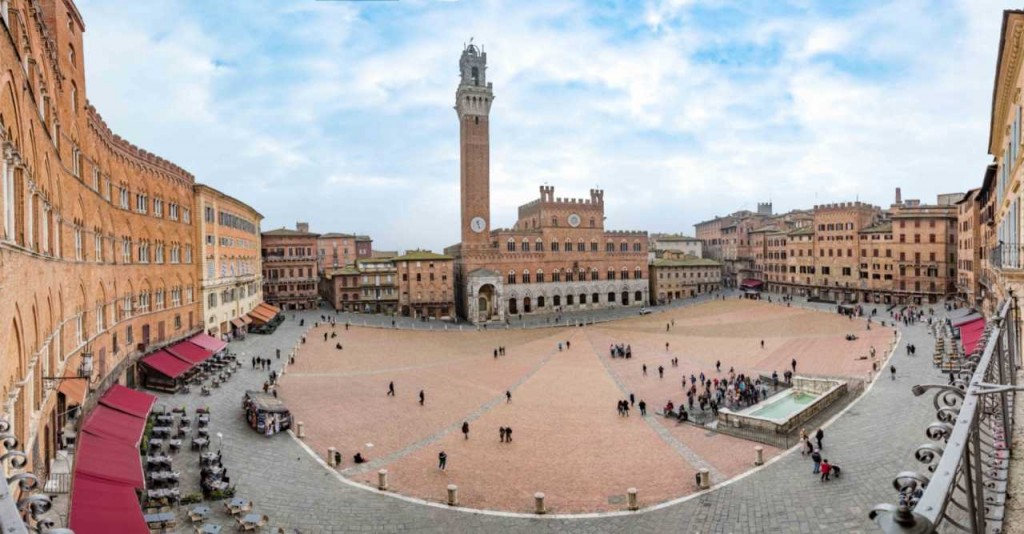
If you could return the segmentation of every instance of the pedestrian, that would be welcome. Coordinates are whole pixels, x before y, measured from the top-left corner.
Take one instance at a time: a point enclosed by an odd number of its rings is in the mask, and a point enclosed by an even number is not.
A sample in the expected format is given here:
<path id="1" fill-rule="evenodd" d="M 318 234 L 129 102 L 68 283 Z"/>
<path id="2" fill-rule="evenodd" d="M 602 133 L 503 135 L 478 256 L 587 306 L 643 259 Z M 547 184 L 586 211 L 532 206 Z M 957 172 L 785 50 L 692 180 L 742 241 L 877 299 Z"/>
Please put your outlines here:
<path id="1" fill-rule="evenodd" d="M 563 346 L 561 342 L 559 342 L 558 345 L 558 349 L 561 353 Z"/>
<path id="2" fill-rule="evenodd" d="M 642 367 L 642 372 L 643 376 L 647 376 L 647 368 L 646 364 L 643 364 Z"/>
<path id="3" fill-rule="evenodd" d="M 500 440 L 501 442 L 505 442 L 506 438 L 506 428 L 503 426 L 499 428 L 499 434 Z"/>
<path id="4" fill-rule="evenodd" d="M 278 349 L 276 349 L 276 356 L 279 361 L 281 357 L 281 351 L 278 347 Z"/>
<path id="5" fill-rule="evenodd" d="M 631 406 L 635 404 L 635 398 L 633 393 L 630 393 L 629 396 L 629 405 Z"/>
<path id="6" fill-rule="evenodd" d="M 252 367 L 252 369 L 255 369 L 256 367 L 256 358 L 254 357 L 253 356 L 251 361 Z"/>
<path id="7" fill-rule="evenodd" d="M 824 436 L 824 432 L 820 427 L 815 434 L 815 438 L 817 442 L 818 449 L 819 449 L 823 448 L 823 444 L 822 441 Z"/>
<path id="8" fill-rule="evenodd" d="M 820 467 L 821 475 L 821 481 L 828 481 L 831 470 L 831 465 L 829 464 L 827 459 L 823 459 Z"/>
<path id="9" fill-rule="evenodd" d="M 566 346 L 567 350 L 570 349 L 571 349 L 571 342 L 567 340 L 566 342 Z"/>
<path id="10" fill-rule="evenodd" d="M 395 392 L 394 383 L 392 380 L 389 384 L 388 389 L 387 396 L 395 396 Z"/>
<path id="11" fill-rule="evenodd" d="M 761 348 L 764 349 L 764 341 L 763 338 L 760 342 Z"/>
<path id="12" fill-rule="evenodd" d="M 422 406 L 424 405 L 425 397 L 424 391 L 421 389 L 419 392 L 419 405 Z"/>
<path id="13" fill-rule="evenodd" d="M 638 404 L 639 409 L 641 414 L 641 416 L 646 416 L 646 405 L 645 401 L 641 399 Z"/>
<path id="14" fill-rule="evenodd" d="M 507 390 L 505 395 L 506 397 L 506 403 L 511 403 L 511 394 L 510 390 Z"/>
<path id="15" fill-rule="evenodd" d="M 806 429 L 801 429 L 800 433 L 801 449 L 801 454 L 805 455 L 809 453 L 809 449 L 808 445 L 809 441 L 809 436 Z"/>
<path id="16" fill-rule="evenodd" d="M 464 422 L 462 426 L 462 431 L 466 440 L 468 440 L 469 429 L 469 425 L 468 422 Z"/>
<path id="17" fill-rule="evenodd" d="M 441 451 L 438 456 L 439 461 L 438 468 L 443 471 L 446 469 L 446 465 L 447 455 L 444 451 Z"/>
<path id="18" fill-rule="evenodd" d="M 493 356 L 496 360 L 498 356 L 498 349 L 494 349 L 493 354 Z"/>
<path id="19" fill-rule="evenodd" d="M 721 364 L 720 360 L 718 361 L 716 361 L 716 372 L 720 373 L 721 371 Z"/>
<path id="20" fill-rule="evenodd" d="M 658 369 L 659 374 L 659 378 L 663 378 L 663 374 L 664 370 L 663 366 L 659 366 Z"/>
<path id="21" fill-rule="evenodd" d="M 894 365 L 891 365 L 890 369 L 891 375 L 891 379 L 894 381 L 896 378 L 896 369 Z"/>
<path id="22" fill-rule="evenodd" d="M 324 334 L 324 341 L 326 342 L 328 339 L 328 334 L 326 331 Z"/>
<path id="23" fill-rule="evenodd" d="M 665 343 L 666 352 L 668 352 L 669 351 L 670 343 L 668 342 Z"/>
<path id="24" fill-rule="evenodd" d="M 511 427 L 506 427 L 506 442 L 511 442 L 512 440 L 512 431 Z"/>
<path id="25" fill-rule="evenodd" d="M 812 474 L 820 474 L 820 465 L 822 458 L 819 450 L 815 449 L 811 454 L 811 458 L 814 464 L 814 468 L 813 469 Z"/>
<path id="26" fill-rule="evenodd" d="M 795 358 L 793 358 L 791 362 L 792 370 L 792 371 L 795 375 L 796 368 L 797 366 L 797 362 Z"/>

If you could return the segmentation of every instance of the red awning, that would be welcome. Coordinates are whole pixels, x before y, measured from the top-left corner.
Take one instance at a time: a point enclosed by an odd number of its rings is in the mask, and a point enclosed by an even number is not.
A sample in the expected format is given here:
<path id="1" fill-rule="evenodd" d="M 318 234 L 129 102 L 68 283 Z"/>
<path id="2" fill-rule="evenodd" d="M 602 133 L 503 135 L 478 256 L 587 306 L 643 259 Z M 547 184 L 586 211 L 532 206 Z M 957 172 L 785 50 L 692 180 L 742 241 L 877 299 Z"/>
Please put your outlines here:
<path id="1" fill-rule="evenodd" d="M 960 333 L 960 338 L 965 354 L 969 355 L 974 352 L 984 331 L 985 325 L 984 319 L 980 318 L 964 324 L 959 327 Z"/>
<path id="2" fill-rule="evenodd" d="M 139 444 L 146 422 L 146 418 L 139 418 L 99 404 L 88 416 L 83 426 L 83 431 L 98 436 L 129 444 L 137 448 Z"/>
<path id="3" fill-rule="evenodd" d="M 69 528 L 78 534 L 106 534 L 115 532 L 121 534 L 148 534 L 149 530 L 142 513 L 137 494 L 131 486 L 98 480 L 86 475 L 75 475 L 73 483 L 69 516 Z"/>
<path id="4" fill-rule="evenodd" d="M 763 282 L 759 280 L 753 279 L 746 279 L 741 283 L 741 287 L 758 288 L 762 286 Z"/>
<path id="5" fill-rule="evenodd" d="M 188 341 L 199 346 L 213 353 L 217 353 L 224 349 L 227 345 L 227 343 L 204 333 L 195 336 Z"/>
<path id="6" fill-rule="evenodd" d="M 107 393 L 100 398 L 99 403 L 106 406 L 140 418 L 146 418 L 156 400 L 155 396 L 125 387 L 118 384 L 114 384 Z"/>
<path id="7" fill-rule="evenodd" d="M 257 324 L 262 324 L 270 322 L 274 317 L 267 315 L 265 311 L 260 308 L 256 308 L 248 314 Z"/>
<path id="8" fill-rule="evenodd" d="M 164 350 L 160 350 L 153 354 L 146 357 L 141 360 L 145 366 L 152 369 L 169 378 L 173 379 L 179 377 L 192 368 L 193 364 L 187 362 Z"/>
<path id="9" fill-rule="evenodd" d="M 193 364 L 201 363 L 212 356 L 213 352 L 188 341 L 184 341 L 166 348 L 165 350 L 184 360 Z"/>
<path id="10" fill-rule="evenodd" d="M 93 478 L 110 482 L 125 484 L 138 489 L 144 488 L 144 480 L 142 466 L 138 448 L 124 443 L 83 432 L 79 437 L 76 448 L 74 468 L 76 475 L 86 475 Z"/>

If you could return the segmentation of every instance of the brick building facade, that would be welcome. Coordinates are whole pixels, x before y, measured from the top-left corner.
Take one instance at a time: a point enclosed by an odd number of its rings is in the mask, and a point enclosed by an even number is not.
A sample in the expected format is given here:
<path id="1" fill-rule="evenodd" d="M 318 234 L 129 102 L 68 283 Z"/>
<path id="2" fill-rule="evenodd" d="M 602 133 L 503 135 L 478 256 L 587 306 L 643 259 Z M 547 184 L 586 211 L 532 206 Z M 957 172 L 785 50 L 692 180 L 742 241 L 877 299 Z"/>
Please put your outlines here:
<path id="1" fill-rule="evenodd" d="M 659 305 L 670 303 L 675 300 L 692 297 L 716 291 L 721 288 L 722 272 L 722 266 L 720 262 L 708 259 L 669 253 L 652 261 L 649 267 L 650 285 L 650 294 L 652 302 Z"/>
<path id="2" fill-rule="evenodd" d="M 318 234 L 309 232 L 307 223 L 297 223 L 295 230 L 284 228 L 263 232 L 261 236 L 261 247 L 264 299 L 269 303 L 283 309 L 314 309 L 318 306 L 319 294 L 319 279 L 317 261 L 317 240 Z"/>
<path id="3" fill-rule="evenodd" d="M 369 236 L 339 233 L 322 233 L 317 239 L 317 253 L 318 273 L 322 274 L 330 270 L 336 270 L 353 264 L 360 259 L 367 259 L 372 257 L 372 240 Z"/>
<path id="4" fill-rule="evenodd" d="M 140 356 L 198 331 L 201 322 L 193 213 L 194 177 L 174 164 L 137 147 L 113 133 L 87 99 L 82 35 L 86 27 L 71 0 L 0 1 L 0 65 L 6 66 L 0 76 L 0 289 L 5 304 L 0 310 L 0 400 L 21 448 L 30 455 L 27 468 L 44 478 L 71 405 L 85 403 L 88 393 L 109 386 L 113 381 L 135 384 L 135 363 Z M 56 380 L 47 377 L 80 376 L 87 380 Z"/>
<path id="5" fill-rule="evenodd" d="M 246 204 L 209 186 L 197 184 L 195 188 L 195 212 L 198 216 L 197 239 L 201 252 L 199 259 L 203 327 L 208 334 L 218 338 L 223 334 L 239 335 L 245 332 L 251 321 L 247 314 L 263 301 L 261 258 L 261 246 L 260 223 L 262 215 Z"/>
<path id="6" fill-rule="evenodd" d="M 735 275 L 737 284 L 761 287 L 770 291 L 847 302 L 905 303 L 937 302 L 955 294 L 957 211 L 954 203 L 962 194 L 941 195 L 935 204 L 926 205 L 914 200 L 902 201 L 897 190 L 897 201 L 887 210 L 861 202 L 849 202 L 816 206 L 812 210 L 767 216 L 763 213 L 741 212 L 696 224 L 697 235 L 716 245 L 706 249 L 724 258 L 726 284 Z"/>
<path id="7" fill-rule="evenodd" d="M 540 186 L 540 198 L 519 207 L 518 219 L 512 229 L 491 229 L 489 193 L 489 114 L 493 96 L 492 85 L 486 81 L 486 54 L 472 43 L 464 49 L 460 61 L 460 83 L 456 92 L 456 110 L 460 125 L 461 242 L 445 250 L 446 254 L 455 257 L 456 301 L 459 315 L 475 322 L 504 319 L 507 315 L 552 312 L 559 310 L 600 308 L 617 305 L 639 305 L 648 302 L 647 254 L 648 238 L 646 232 L 604 230 L 604 191 L 593 189 L 587 199 L 556 198 L 553 186 Z"/>

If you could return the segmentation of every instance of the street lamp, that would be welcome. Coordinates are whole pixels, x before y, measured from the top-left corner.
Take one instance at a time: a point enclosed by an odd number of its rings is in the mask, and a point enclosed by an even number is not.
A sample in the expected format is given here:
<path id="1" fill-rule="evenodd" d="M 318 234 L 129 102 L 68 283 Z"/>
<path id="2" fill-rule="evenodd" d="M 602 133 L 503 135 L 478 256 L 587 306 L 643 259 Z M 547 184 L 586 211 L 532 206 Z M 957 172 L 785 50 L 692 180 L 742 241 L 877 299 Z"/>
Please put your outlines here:
<path id="1" fill-rule="evenodd" d="M 223 436 L 222 432 L 219 432 L 215 435 L 217 435 L 219 441 L 218 448 L 218 453 L 220 453 L 222 449 L 223 440 Z"/>

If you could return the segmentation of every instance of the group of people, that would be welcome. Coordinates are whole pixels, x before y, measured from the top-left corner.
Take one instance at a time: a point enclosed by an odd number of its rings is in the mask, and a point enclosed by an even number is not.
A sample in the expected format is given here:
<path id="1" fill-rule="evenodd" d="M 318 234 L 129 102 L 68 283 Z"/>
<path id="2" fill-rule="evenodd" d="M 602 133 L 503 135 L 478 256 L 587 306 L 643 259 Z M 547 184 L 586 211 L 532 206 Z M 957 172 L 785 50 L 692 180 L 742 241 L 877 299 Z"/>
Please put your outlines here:
<path id="1" fill-rule="evenodd" d="M 265 370 L 270 369 L 271 365 L 271 359 L 267 358 L 257 357 L 252 357 L 252 369 L 258 369 Z"/>
<path id="2" fill-rule="evenodd" d="M 506 354 L 504 346 L 498 346 L 500 347 L 496 347 L 493 351 L 493 355 L 495 359 L 499 356 L 503 356 Z"/>
<path id="3" fill-rule="evenodd" d="M 627 344 L 626 345 L 620 344 L 616 345 L 612 344 L 609 348 L 611 358 L 620 358 L 631 359 L 632 356 L 631 345 Z"/>
<path id="4" fill-rule="evenodd" d="M 806 429 L 802 429 L 800 433 L 800 437 L 802 444 L 801 455 L 810 455 L 814 465 L 812 474 L 820 475 L 821 482 L 828 481 L 833 477 L 838 478 L 841 476 L 841 468 L 836 463 L 830 462 L 827 458 L 823 458 L 821 451 L 823 444 L 824 432 L 820 427 L 816 432 L 813 439 L 818 443 L 816 447 Z"/>

